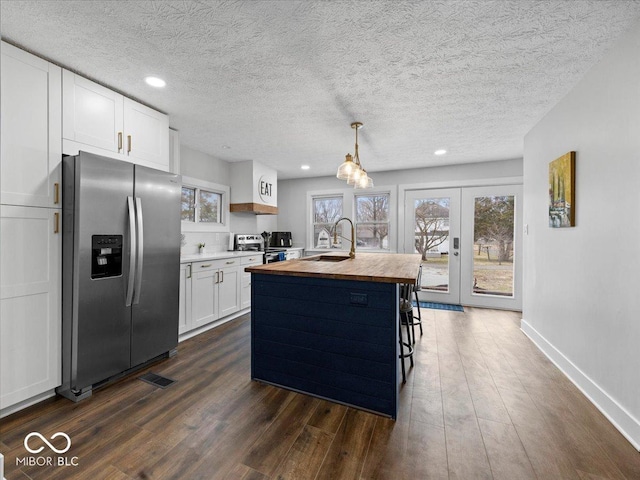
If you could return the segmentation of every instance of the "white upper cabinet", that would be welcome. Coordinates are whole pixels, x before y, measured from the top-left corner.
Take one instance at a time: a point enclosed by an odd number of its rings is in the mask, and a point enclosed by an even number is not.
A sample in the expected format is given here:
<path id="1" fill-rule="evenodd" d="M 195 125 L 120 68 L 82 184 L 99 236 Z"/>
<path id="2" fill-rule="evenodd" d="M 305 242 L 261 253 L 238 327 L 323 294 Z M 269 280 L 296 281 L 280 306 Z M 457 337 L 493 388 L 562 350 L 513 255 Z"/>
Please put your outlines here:
<path id="1" fill-rule="evenodd" d="M 124 131 L 123 126 L 123 96 L 113 91 L 64 69 L 63 74 L 63 138 L 84 144 L 91 145 L 111 152 L 122 153 Z"/>
<path id="2" fill-rule="evenodd" d="M 169 117 L 98 84 L 84 78 L 70 71 L 64 70 L 62 75 L 63 91 L 62 99 L 63 111 L 62 133 L 63 141 L 63 154 L 76 155 L 79 150 L 100 154 L 165 171 L 169 171 Z"/>
<path id="3" fill-rule="evenodd" d="M 169 121 L 168 116 L 124 97 L 124 124 L 126 135 L 126 154 L 136 159 L 161 165 L 163 170 L 169 170 Z"/>
<path id="4" fill-rule="evenodd" d="M 60 208 L 61 148 L 61 68 L 55 65 L 3 42 L 1 46 L 1 139 L 1 204 Z"/>

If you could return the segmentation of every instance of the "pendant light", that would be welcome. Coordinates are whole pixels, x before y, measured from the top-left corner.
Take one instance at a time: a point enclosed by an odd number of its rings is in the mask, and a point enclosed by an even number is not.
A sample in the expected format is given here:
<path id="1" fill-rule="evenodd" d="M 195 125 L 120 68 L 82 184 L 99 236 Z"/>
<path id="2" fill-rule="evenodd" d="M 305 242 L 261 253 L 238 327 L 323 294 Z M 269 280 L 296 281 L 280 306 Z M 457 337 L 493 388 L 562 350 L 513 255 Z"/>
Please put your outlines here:
<path id="1" fill-rule="evenodd" d="M 364 125 L 360 122 L 354 122 L 350 125 L 355 131 L 355 153 L 353 157 L 349 154 L 347 154 L 345 160 L 338 169 L 336 176 L 338 179 L 347 180 L 347 183 L 354 186 L 354 188 L 373 188 L 373 182 L 362 166 L 359 158 L 358 145 L 358 130 Z"/>

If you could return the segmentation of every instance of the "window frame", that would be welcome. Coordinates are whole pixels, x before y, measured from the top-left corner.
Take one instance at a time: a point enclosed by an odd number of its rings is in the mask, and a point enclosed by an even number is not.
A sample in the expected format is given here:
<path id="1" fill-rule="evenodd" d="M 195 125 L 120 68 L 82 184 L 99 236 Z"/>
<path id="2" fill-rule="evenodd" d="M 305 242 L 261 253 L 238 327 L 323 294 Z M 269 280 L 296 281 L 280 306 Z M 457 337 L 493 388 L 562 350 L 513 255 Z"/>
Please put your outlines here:
<path id="1" fill-rule="evenodd" d="M 318 249 L 313 245 L 314 239 L 314 221 L 313 202 L 314 198 L 323 197 L 333 197 L 342 196 L 343 200 L 343 215 L 354 221 L 354 229 L 356 226 L 355 196 L 359 196 L 389 194 L 389 203 L 388 216 L 389 230 L 388 249 L 364 249 L 360 248 L 361 251 L 369 253 L 397 253 L 398 237 L 397 233 L 398 219 L 397 186 L 381 186 L 368 189 L 341 188 L 324 190 L 308 191 L 307 198 L 306 233 L 305 252 L 318 253 L 329 251 L 349 251 L 350 247 L 350 242 L 343 239 L 340 249 Z M 346 233 L 345 237 L 349 238 L 349 231 L 342 222 L 342 230 Z M 356 251 L 359 251 L 359 247 L 356 246 Z"/>
<path id="2" fill-rule="evenodd" d="M 183 176 L 182 179 L 182 187 L 195 189 L 195 221 L 181 220 L 182 232 L 225 232 L 229 231 L 229 220 L 230 216 L 229 209 L 229 199 L 230 189 L 228 186 Z M 203 191 L 220 195 L 220 200 L 218 208 L 219 216 L 219 222 L 214 223 L 210 222 L 201 222 L 199 219 L 200 210 L 199 203 L 200 191 Z"/>

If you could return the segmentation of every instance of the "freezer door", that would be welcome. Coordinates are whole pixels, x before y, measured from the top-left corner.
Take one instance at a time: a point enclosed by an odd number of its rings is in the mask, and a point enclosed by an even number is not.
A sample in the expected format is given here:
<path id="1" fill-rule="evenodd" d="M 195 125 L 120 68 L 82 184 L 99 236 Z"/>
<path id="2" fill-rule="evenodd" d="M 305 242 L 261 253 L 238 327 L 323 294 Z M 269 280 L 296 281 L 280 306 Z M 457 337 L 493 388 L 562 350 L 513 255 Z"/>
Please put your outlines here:
<path id="1" fill-rule="evenodd" d="M 65 295 L 66 300 L 71 299 L 72 309 L 65 309 L 65 315 L 72 316 L 71 349 L 71 388 L 79 390 L 130 368 L 131 309 L 126 306 L 126 296 L 130 267 L 130 229 L 127 198 L 133 195 L 133 165 L 82 152 L 76 157 L 69 157 L 64 160 L 75 163 L 75 195 L 72 212 L 64 211 L 64 221 L 73 221 L 73 236 L 64 236 L 64 242 L 73 241 L 73 259 L 65 258 L 64 262 L 73 261 L 72 274 L 64 277 L 63 288 L 72 295 Z M 112 269 L 112 261 L 121 263 Z"/>
<path id="2" fill-rule="evenodd" d="M 131 361 L 134 366 L 174 349 L 178 341 L 180 245 L 181 176 L 135 165 L 135 192 L 138 224 L 138 232 L 142 233 L 138 241 L 138 266 L 132 310 Z"/>

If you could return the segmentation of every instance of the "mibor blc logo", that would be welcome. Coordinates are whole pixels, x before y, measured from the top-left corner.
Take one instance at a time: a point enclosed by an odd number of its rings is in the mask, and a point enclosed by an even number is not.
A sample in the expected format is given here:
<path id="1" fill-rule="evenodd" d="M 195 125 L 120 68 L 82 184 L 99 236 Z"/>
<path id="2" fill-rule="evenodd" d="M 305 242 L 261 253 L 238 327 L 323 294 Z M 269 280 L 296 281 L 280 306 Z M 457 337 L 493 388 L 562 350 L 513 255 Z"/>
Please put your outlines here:
<path id="1" fill-rule="evenodd" d="M 25 436 L 23 444 L 25 449 L 34 456 L 16 457 L 16 466 L 78 466 L 78 457 L 73 457 L 59 456 L 68 452 L 71 447 L 71 439 L 65 432 L 56 432 L 48 439 L 39 432 L 31 432 Z M 55 442 L 60 448 L 59 448 L 51 442 L 60 437 L 66 441 L 66 445 L 60 445 L 60 441 Z M 57 456 L 47 455 L 45 451 L 46 447 Z M 44 452 L 44 455 L 37 455 Z"/>
<path id="2" fill-rule="evenodd" d="M 37 454 L 43 451 L 45 447 L 41 446 L 36 449 L 31 448 L 29 444 L 29 440 L 33 437 L 37 437 L 41 439 L 51 450 L 57 454 L 64 454 L 70 449 L 71 445 L 71 440 L 69 436 L 65 433 L 61 432 L 56 433 L 51 436 L 51 440 L 52 440 L 58 437 L 64 437 L 68 443 L 64 449 L 58 449 L 51 443 L 41 434 L 38 432 L 31 432 L 25 437 L 24 441 L 24 445 L 26 450 L 33 454 Z"/>

